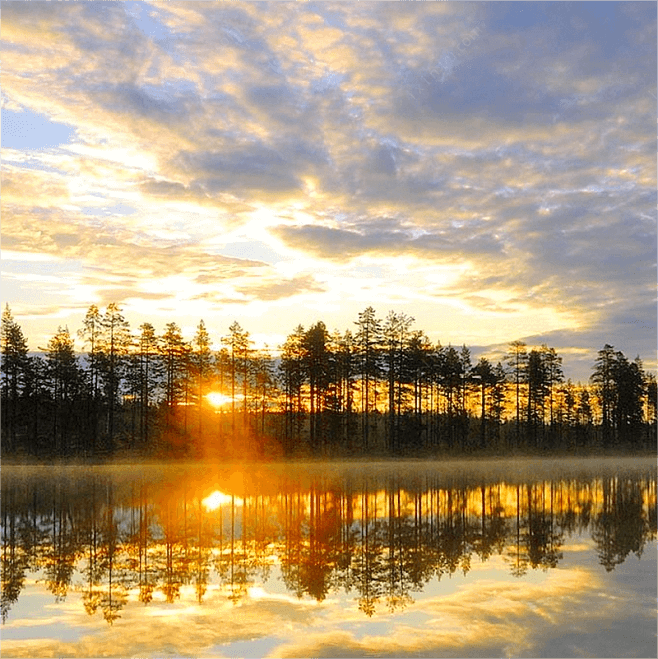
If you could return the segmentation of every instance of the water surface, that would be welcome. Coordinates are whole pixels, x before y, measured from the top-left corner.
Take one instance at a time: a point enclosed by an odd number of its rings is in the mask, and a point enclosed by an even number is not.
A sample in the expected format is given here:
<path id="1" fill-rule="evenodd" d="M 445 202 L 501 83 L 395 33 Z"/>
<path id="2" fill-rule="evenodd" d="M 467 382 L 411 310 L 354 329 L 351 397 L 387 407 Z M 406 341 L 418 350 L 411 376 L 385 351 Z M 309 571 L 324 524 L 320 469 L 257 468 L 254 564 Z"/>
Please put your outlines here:
<path id="1" fill-rule="evenodd" d="M 524 460 L 502 461 L 255 465 L 67 467 L 5 467 L 2 474 L 2 656 L 276 656 L 427 656 L 431 657 L 520 656 L 656 656 L 656 465 L 654 459 Z"/>

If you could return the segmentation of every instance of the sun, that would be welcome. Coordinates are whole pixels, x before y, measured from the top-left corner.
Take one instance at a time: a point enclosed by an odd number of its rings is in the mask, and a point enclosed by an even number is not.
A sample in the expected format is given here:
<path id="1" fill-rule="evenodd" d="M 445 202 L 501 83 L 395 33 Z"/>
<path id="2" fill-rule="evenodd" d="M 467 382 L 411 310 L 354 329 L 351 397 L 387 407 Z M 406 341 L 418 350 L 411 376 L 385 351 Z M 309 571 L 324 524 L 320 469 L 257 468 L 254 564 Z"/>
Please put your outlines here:
<path id="1" fill-rule="evenodd" d="M 214 406 L 219 407 L 225 404 L 229 403 L 233 400 L 231 396 L 216 392 L 211 392 L 205 396 L 209 403 Z"/>

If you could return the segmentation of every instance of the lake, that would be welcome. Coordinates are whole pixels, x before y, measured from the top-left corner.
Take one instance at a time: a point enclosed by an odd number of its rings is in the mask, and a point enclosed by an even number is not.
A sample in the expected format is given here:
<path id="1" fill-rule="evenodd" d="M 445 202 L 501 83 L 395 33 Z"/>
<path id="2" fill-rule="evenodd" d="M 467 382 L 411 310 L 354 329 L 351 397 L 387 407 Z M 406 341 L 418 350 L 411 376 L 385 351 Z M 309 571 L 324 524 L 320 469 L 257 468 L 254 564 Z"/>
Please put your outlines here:
<path id="1" fill-rule="evenodd" d="M 150 657 L 154 656 L 265 657 L 425 656 L 430 657 L 649 657 L 657 655 L 656 458 L 520 459 L 509 460 L 198 465 L 152 465 L 44 467 L 7 466 L 2 469 L 2 657 Z"/>

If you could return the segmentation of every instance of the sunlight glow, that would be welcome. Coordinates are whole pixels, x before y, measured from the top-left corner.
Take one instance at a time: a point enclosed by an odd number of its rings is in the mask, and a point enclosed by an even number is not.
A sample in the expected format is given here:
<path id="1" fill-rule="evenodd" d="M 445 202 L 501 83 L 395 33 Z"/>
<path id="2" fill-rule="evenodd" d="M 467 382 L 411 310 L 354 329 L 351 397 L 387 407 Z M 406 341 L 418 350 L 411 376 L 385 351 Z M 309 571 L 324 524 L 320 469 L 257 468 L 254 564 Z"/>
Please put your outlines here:
<path id="1" fill-rule="evenodd" d="M 206 398 L 210 404 L 216 407 L 219 407 L 225 404 L 231 403 L 235 399 L 236 401 L 244 399 L 242 394 L 237 394 L 233 397 L 217 392 L 212 392 L 208 394 L 207 393 Z"/>
<path id="2" fill-rule="evenodd" d="M 218 490 L 214 490 L 209 496 L 202 500 L 202 503 L 206 510 L 211 511 L 215 510 L 224 504 L 229 504 L 233 501 L 234 505 L 239 506 L 243 506 L 243 500 L 238 497 L 232 497 Z"/>

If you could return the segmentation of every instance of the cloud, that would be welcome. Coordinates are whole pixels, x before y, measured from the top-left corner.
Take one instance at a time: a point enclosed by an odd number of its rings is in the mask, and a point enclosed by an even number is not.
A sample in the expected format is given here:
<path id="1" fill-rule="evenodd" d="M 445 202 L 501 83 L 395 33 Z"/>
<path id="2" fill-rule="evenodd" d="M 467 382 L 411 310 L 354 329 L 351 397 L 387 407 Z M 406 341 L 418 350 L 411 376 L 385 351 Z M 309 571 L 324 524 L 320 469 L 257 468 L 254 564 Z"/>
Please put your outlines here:
<path id="1" fill-rule="evenodd" d="M 325 291 L 326 287 L 320 286 L 311 276 L 306 276 L 280 281 L 274 281 L 270 283 L 265 283 L 261 285 L 254 283 L 254 284 L 237 289 L 237 291 L 244 294 L 250 298 L 263 301 L 269 301 L 283 299 L 302 294 L 311 294 Z"/>
<path id="2" fill-rule="evenodd" d="M 61 175 L 23 168 L 16 167 L 6 163 L 3 167 L 2 180 L 2 202 L 4 207 L 25 204 L 41 207 L 56 207 L 68 202 L 70 198 L 66 178 Z"/>
<path id="3" fill-rule="evenodd" d="M 337 297 L 354 312 L 362 300 L 331 287 L 336 269 L 358 268 L 367 257 L 390 273 L 403 261 L 417 268 L 463 266 L 441 291 L 442 300 L 479 310 L 562 313 L 565 342 L 588 338 L 570 331 L 601 327 L 618 344 L 627 329 L 616 317 L 626 314 L 648 328 L 655 313 L 655 110 L 656 22 L 650 6 L 635 2 L 594 5 L 535 3 L 388 5 L 296 4 L 226 5 L 215 3 L 181 5 L 89 3 L 58 5 L 9 3 L 3 12 L 3 98 L 9 109 L 35 112 L 72 128 L 71 142 L 38 153 L 3 149 L 4 215 L 10 218 L 4 245 L 27 252 L 57 253 L 98 265 L 104 275 L 128 271 L 138 294 L 144 277 L 163 277 L 166 265 L 183 276 L 171 300 L 212 294 L 187 285 L 190 280 L 210 285 L 216 260 L 219 282 L 234 276 L 234 286 L 212 292 L 216 309 L 252 295 L 276 304 L 296 295 L 296 286 L 277 284 L 265 267 L 227 262 L 217 253 L 245 240 L 239 229 L 258 225 L 256 239 L 272 248 L 270 267 L 298 256 L 300 288 Z M 438 305 L 436 286 L 409 276 L 380 289 L 383 304 L 397 304 L 403 296 Z M 135 209 L 122 222 L 116 205 Z M 511 323 L 508 338 L 521 338 Z"/>
<path id="4" fill-rule="evenodd" d="M 474 234 L 465 239 L 463 233 L 449 226 L 446 231 L 433 233 L 414 227 L 405 227 L 398 225 L 391 228 L 380 228 L 375 220 L 358 224 L 359 231 L 313 225 L 276 227 L 269 230 L 291 247 L 325 258 L 344 259 L 371 253 L 399 255 L 412 254 L 421 259 L 436 256 L 443 256 L 452 261 L 461 258 L 466 254 L 470 256 L 479 252 L 490 253 L 500 252 L 500 247 L 492 236 Z"/>
<path id="5" fill-rule="evenodd" d="M 265 193 L 270 190 L 274 192 L 282 192 L 298 189 L 300 185 L 295 176 L 286 170 L 285 160 L 273 150 L 257 146 L 248 148 L 238 153 L 228 154 L 222 151 L 186 153 L 179 154 L 180 167 L 186 174 L 194 176 L 195 180 L 211 191 L 222 191 L 245 192 L 251 190 Z"/>

